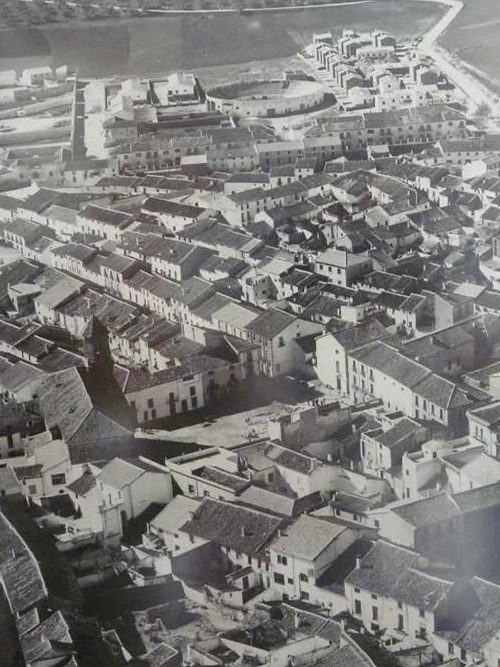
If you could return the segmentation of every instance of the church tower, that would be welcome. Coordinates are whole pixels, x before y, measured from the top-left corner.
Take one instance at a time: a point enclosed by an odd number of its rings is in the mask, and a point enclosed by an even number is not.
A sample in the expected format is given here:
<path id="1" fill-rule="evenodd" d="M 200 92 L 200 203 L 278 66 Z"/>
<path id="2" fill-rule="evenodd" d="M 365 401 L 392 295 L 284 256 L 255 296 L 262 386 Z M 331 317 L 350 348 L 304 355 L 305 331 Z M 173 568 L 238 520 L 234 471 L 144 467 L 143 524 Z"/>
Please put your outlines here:
<path id="1" fill-rule="evenodd" d="M 109 345 L 109 332 L 106 326 L 102 323 L 98 317 L 92 315 L 88 322 L 83 335 L 84 343 L 84 353 L 88 364 L 89 370 L 99 374 L 102 378 L 113 376 L 113 366 L 114 364 Z"/>

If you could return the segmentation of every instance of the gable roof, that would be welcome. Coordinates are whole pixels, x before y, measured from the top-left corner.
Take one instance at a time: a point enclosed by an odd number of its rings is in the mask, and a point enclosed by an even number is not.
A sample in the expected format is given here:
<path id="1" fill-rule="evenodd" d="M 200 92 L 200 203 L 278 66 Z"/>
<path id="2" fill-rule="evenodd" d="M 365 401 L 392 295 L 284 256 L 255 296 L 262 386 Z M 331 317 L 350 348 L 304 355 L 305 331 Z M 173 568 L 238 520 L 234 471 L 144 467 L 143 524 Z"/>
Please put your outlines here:
<path id="1" fill-rule="evenodd" d="M 274 338 L 297 319 L 296 316 L 281 310 L 274 308 L 269 308 L 246 325 L 246 330 L 254 334 L 270 340 Z"/>
<path id="2" fill-rule="evenodd" d="M 114 439 L 130 435 L 134 429 L 134 421 L 133 414 L 116 383 L 112 380 L 96 376 L 92 369 L 71 367 L 45 378 L 40 384 L 39 393 L 40 406 L 48 428 L 59 427 L 61 434 L 71 451 L 72 444 Z"/>
<path id="3" fill-rule="evenodd" d="M 302 515 L 291 527 L 287 528 L 286 533 L 277 539 L 272 546 L 272 550 L 276 552 L 311 561 L 315 560 L 323 551 L 348 528 L 344 525 L 309 515 Z"/>
<path id="4" fill-rule="evenodd" d="M 144 467 L 132 461 L 116 457 L 104 465 L 97 477 L 98 482 L 112 487 L 119 490 L 130 485 L 144 474 Z M 159 472 L 160 471 L 151 466 L 151 471 Z"/>
<path id="5" fill-rule="evenodd" d="M 361 561 L 360 566 L 352 571 L 346 578 L 346 584 L 364 589 L 374 594 L 380 595 L 428 611 L 434 610 L 445 598 L 453 586 L 453 582 L 443 580 L 416 569 L 420 561 L 420 556 L 416 552 L 379 540 Z"/>
<path id="6" fill-rule="evenodd" d="M 416 527 L 427 525 L 460 516 L 460 511 L 456 504 L 448 494 L 437 494 L 432 496 L 408 503 L 400 504 L 391 508 L 391 511 L 408 523 Z"/>
<path id="7" fill-rule="evenodd" d="M 181 527 L 181 531 L 242 553 L 253 555 L 260 551 L 276 534 L 278 530 L 283 524 L 283 519 L 259 510 L 252 509 L 213 499 L 205 498 L 194 514 L 192 518 Z"/>

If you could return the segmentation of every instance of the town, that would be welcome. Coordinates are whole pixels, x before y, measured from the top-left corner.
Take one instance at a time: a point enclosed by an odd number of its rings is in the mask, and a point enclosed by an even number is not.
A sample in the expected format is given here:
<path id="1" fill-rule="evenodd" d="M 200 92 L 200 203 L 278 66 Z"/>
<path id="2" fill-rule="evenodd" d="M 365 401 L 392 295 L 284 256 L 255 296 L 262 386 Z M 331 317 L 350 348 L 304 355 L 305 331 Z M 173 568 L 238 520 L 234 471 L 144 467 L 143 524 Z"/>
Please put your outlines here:
<path id="1" fill-rule="evenodd" d="M 233 666 L 332 667 L 500 666 L 500 129 L 493 107 L 473 96 L 417 42 L 403 42 L 379 28 L 365 34 L 346 28 L 338 38 L 329 31 L 318 33 L 279 76 L 247 76 L 209 86 L 188 70 L 157 77 L 83 79 L 69 66 L 0 71 L 0 664 L 9 667 L 229 667 Z"/>

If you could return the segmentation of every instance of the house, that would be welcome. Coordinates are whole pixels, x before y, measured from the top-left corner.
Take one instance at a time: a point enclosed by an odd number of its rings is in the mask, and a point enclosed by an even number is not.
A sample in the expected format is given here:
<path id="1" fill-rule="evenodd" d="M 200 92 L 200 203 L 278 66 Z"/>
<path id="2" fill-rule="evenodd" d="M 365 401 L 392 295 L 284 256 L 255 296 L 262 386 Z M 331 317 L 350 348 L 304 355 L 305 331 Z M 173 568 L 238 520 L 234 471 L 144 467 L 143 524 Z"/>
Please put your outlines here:
<path id="1" fill-rule="evenodd" d="M 66 275 L 61 275 L 61 280 L 47 289 L 34 298 L 34 306 L 36 315 L 39 321 L 43 324 L 55 324 L 55 309 L 82 293 L 84 290 L 84 283 L 81 281 Z"/>
<path id="2" fill-rule="evenodd" d="M 497 460 L 485 453 L 483 444 L 475 444 L 469 436 L 457 440 L 445 441 L 431 440 L 423 444 L 420 450 L 405 453 L 402 460 L 402 476 L 403 486 L 401 496 L 407 499 L 413 499 L 424 498 L 444 491 L 455 493 L 491 484 L 497 480 L 500 469 L 500 464 Z"/>
<path id="3" fill-rule="evenodd" d="M 372 258 L 368 256 L 358 255 L 341 250 L 329 249 L 315 259 L 314 265 L 316 273 L 329 279 L 329 281 L 335 284 L 345 286 L 349 286 L 359 278 L 373 270 L 373 262 Z"/>
<path id="4" fill-rule="evenodd" d="M 147 548 L 164 549 L 168 551 L 173 551 L 175 538 L 180 528 L 189 520 L 191 516 L 198 508 L 201 501 L 182 495 L 177 495 L 152 519 L 148 522 L 147 531 L 143 535 L 143 543 Z"/>
<path id="5" fill-rule="evenodd" d="M 178 240 L 163 238 L 155 238 L 152 242 L 145 247 L 142 254 L 151 265 L 152 272 L 164 277 L 180 282 L 197 274 L 200 267 L 210 259 L 214 253 L 210 249 L 189 244 Z"/>
<path id="6" fill-rule="evenodd" d="M 256 594 L 271 586 L 270 567 L 269 560 L 265 552 L 269 545 L 284 525 L 283 519 L 273 514 L 223 501 L 205 497 L 189 520 L 180 528 L 174 540 L 174 548 L 172 560 L 172 569 L 175 575 L 185 583 L 187 590 L 202 587 L 211 588 L 220 600 L 225 600 L 231 606 L 242 606 Z M 212 565 L 208 568 L 199 567 L 210 555 Z"/>
<path id="7" fill-rule="evenodd" d="M 130 663 L 130 667 L 182 667 L 182 659 L 180 651 L 165 643 L 166 642 L 161 642 L 161 643 L 136 659 L 132 659 Z"/>
<path id="8" fill-rule="evenodd" d="M 321 332 L 322 326 L 316 323 L 304 320 L 277 308 L 271 308 L 262 313 L 245 327 L 247 332 L 249 341 L 258 345 L 260 349 L 260 368 L 262 373 L 271 377 L 292 373 L 304 364 L 304 353 L 297 343 L 297 338 Z"/>
<path id="9" fill-rule="evenodd" d="M 61 550 L 68 550 L 86 543 L 100 543 L 108 545 L 119 544 L 123 533 L 123 526 L 121 514 L 121 498 L 116 493 L 105 496 L 97 484 L 97 477 L 100 473 L 99 466 L 91 464 L 84 464 L 74 468 L 73 480 L 67 485 L 65 490 L 72 502 L 75 509 L 73 515 L 64 522 L 65 532 L 57 536 Z"/>
<path id="10" fill-rule="evenodd" d="M 106 497 L 112 504 L 120 501 L 121 505 L 120 513 L 123 527 L 130 520 L 142 514 L 151 503 L 167 504 L 173 497 L 171 478 L 168 472 L 144 459 L 124 459 L 116 457 L 104 465 L 96 478 L 97 486 L 101 493 L 102 500 L 106 503 Z"/>
<path id="11" fill-rule="evenodd" d="M 4 401 L 0 406 L 0 459 L 3 459 L 15 457 L 24 452 L 24 439 L 29 436 L 34 435 L 43 430 L 43 420 L 35 403 L 20 403 L 12 401 Z"/>
<path id="12" fill-rule="evenodd" d="M 59 439 L 52 440 L 50 434 L 42 433 L 27 440 L 24 455 L 11 460 L 16 474 L 22 485 L 23 494 L 28 498 L 40 504 L 44 498 L 64 493 L 65 485 L 71 480 L 72 470 L 68 447 L 65 442 Z"/>
<path id="13" fill-rule="evenodd" d="M 427 438 L 428 430 L 412 419 L 400 415 L 392 420 L 388 417 L 382 422 L 380 427 L 370 430 L 362 432 L 360 445 L 362 466 L 365 473 L 383 477 L 386 472 L 395 467 L 400 465 L 404 453 L 416 450 Z"/>
<path id="14" fill-rule="evenodd" d="M 496 584 L 474 575 L 468 583 L 467 595 L 462 596 L 462 612 L 458 618 L 452 619 L 450 614 L 447 619 L 447 623 L 436 629 L 432 641 L 436 648 L 447 660 L 460 660 L 461 664 L 471 665 L 481 660 L 489 667 L 494 667 L 500 659 L 500 648 L 498 642 L 498 606 L 500 602 L 500 587 Z"/>
<path id="15" fill-rule="evenodd" d="M 447 614 L 452 594 L 454 594 L 453 603 L 459 604 L 460 584 L 455 584 L 442 576 L 428 573 L 418 567 L 422 558 L 411 550 L 379 540 L 373 547 L 358 563 L 356 567 L 345 579 L 345 592 L 350 612 L 373 634 L 383 628 L 388 636 L 392 637 L 394 641 L 401 641 L 406 637 L 429 639 Z"/>
<path id="16" fill-rule="evenodd" d="M 246 361 L 242 363 L 232 363 L 223 359 L 202 354 L 198 354 L 184 360 L 178 365 L 151 373 L 140 369 L 128 369 L 122 372 L 121 388 L 131 408 L 135 411 L 138 423 L 142 423 L 202 408 L 215 403 L 227 392 L 233 392 L 239 384 L 247 378 L 249 366 Z"/>
<path id="17" fill-rule="evenodd" d="M 316 589 L 317 581 L 331 564 L 345 551 L 350 547 L 363 532 L 362 528 L 352 526 L 328 516 L 313 516 L 303 514 L 286 531 L 273 542 L 270 548 L 270 557 L 273 582 L 272 586 L 284 600 L 294 599 L 317 604 L 323 602 L 321 592 Z M 368 528 L 365 532 L 369 534 Z"/>
<path id="18" fill-rule="evenodd" d="M 152 215 L 169 231 L 175 233 L 183 230 L 189 225 L 199 221 L 210 219 L 210 210 L 200 207 L 153 197 L 149 197 L 142 205 L 142 209 L 143 213 Z"/>
<path id="19" fill-rule="evenodd" d="M 474 401 L 467 391 L 453 381 L 435 373 L 421 362 L 412 359 L 405 355 L 397 348 L 384 341 L 377 341 L 349 353 L 347 366 L 350 373 L 350 392 L 357 400 L 369 396 L 382 399 L 389 410 L 400 411 L 410 418 L 427 419 L 448 427 L 455 436 L 463 435 L 466 429 L 466 412 L 473 405 Z"/>
<path id="20" fill-rule="evenodd" d="M 494 401 L 480 407 L 470 410 L 467 414 L 470 438 L 472 443 L 482 446 L 487 454 L 494 457 L 498 456 L 500 452 L 500 442 L 498 437 L 500 421 L 500 401 Z"/>
<path id="21" fill-rule="evenodd" d="M 386 338 L 390 335 L 378 319 L 369 319 L 356 325 L 324 333 L 316 338 L 316 372 L 323 383 L 346 394 L 350 394 L 348 359 L 348 351 L 359 349 L 372 342 Z"/>
<path id="22" fill-rule="evenodd" d="M 76 218 L 78 231 L 83 234 L 93 235 L 115 241 L 119 240 L 122 233 L 126 229 L 131 225 L 134 220 L 134 216 L 123 211 L 90 204 L 79 211 Z"/>
<path id="23" fill-rule="evenodd" d="M 421 554 L 446 562 L 455 562 L 460 559 L 462 552 L 463 529 L 462 524 L 462 514 L 459 507 L 453 497 L 446 493 L 442 492 L 428 497 L 412 501 L 397 501 L 368 512 L 369 521 L 379 530 L 380 537 L 407 548 L 412 549 Z"/>

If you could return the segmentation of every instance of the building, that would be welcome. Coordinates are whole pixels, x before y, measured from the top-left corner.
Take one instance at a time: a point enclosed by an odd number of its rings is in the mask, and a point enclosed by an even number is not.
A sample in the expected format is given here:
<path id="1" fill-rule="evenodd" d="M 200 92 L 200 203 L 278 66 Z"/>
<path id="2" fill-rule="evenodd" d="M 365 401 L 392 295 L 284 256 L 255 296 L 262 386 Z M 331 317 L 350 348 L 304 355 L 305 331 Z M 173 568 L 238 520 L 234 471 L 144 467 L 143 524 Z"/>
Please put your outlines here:
<path id="1" fill-rule="evenodd" d="M 332 283 L 346 287 L 350 286 L 360 278 L 373 270 L 373 262 L 372 258 L 368 256 L 358 255 L 341 250 L 329 249 L 316 258 L 314 264 L 315 272 L 329 279 Z"/>
<path id="2" fill-rule="evenodd" d="M 271 377 L 292 373 L 304 365 L 305 361 L 304 353 L 297 341 L 298 338 L 321 332 L 323 326 L 299 318 L 284 311 L 272 308 L 262 313 L 245 327 L 248 334 L 248 340 L 260 347 L 260 369 L 262 373 Z"/>
<path id="3" fill-rule="evenodd" d="M 71 458 L 74 463 L 98 459 L 109 459 L 130 447 L 135 426 L 135 419 L 113 375 L 113 362 L 110 354 L 107 329 L 95 318 L 91 318 L 84 335 L 89 366 L 63 370 L 42 381 L 39 391 L 40 406 L 47 427 L 55 437 L 61 437 L 68 446 Z"/>
<path id="4" fill-rule="evenodd" d="M 370 319 L 357 325 L 325 333 L 316 337 L 316 371 L 319 377 L 325 384 L 346 394 L 350 394 L 350 373 L 348 365 L 348 354 L 350 350 L 357 350 L 374 341 L 384 339 L 389 335 L 384 326 L 376 319 Z"/>

